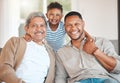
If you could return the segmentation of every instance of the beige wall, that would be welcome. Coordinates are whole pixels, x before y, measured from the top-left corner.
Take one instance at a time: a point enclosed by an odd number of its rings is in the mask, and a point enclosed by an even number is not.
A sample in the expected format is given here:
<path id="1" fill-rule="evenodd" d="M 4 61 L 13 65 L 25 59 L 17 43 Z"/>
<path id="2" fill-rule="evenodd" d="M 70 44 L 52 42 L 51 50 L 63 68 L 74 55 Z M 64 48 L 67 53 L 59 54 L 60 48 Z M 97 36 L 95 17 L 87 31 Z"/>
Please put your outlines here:
<path id="1" fill-rule="evenodd" d="M 86 23 L 85 29 L 90 33 L 93 35 L 94 35 L 107 38 L 110 39 L 118 39 L 118 34 L 117 11 L 117 0 L 71 0 L 72 4 L 72 10 L 76 10 L 80 12 L 83 16 L 84 19 Z M 15 36 L 19 36 L 18 31 L 19 25 L 20 27 L 20 0 L 0 0 L 0 47 L 3 47 L 6 42 L 10 37 Z M 43 4 L 45 4 L 46 1 L 45 0 Z M 46 11 L 45 9 L 44 13 Z"/>
<path id="2" fill-rule="evenodd" d="M 86 23 L 85 29 L 90 33 L 93 35 L 99 36 L 100 37 L 104 37 L 110 39 L 118 39 L 118 24 L 117 20 L 118 22 L 117 11 L 117 0 L 72 0 L 72 3 L 74 3 L 72 6 L 72 10 L 76 10 L 80 12 L 82 14 L 84 19 Z"/>
<path id="3" fill-rule="evenodd" d="M 8 39 L 13 36 L 18 36 L 18 28 L 20 21 L 19 23 L 20 19 L 20 13 L 19 4 L 19 0 L 0 0 L 0 47 L 4 47 L 3 46 Z"/>

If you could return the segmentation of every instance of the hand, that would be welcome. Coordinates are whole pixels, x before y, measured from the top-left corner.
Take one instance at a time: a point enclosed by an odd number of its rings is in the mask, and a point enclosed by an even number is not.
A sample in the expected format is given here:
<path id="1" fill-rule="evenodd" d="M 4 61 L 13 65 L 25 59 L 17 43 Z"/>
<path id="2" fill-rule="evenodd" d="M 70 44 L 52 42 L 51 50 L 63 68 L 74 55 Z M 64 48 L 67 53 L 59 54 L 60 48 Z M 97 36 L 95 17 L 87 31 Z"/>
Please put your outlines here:
<path id="1" fill-rule="evenodd" d="M 90 54 L 94 54 L 94 52 L 99 48 L 96 47 L 94 39 L 85 31 L 86 42 L 85 43 L 83 46 L 83 50 L 87 53 Z"/>
<path id="2" fill-rule="evenodd" d="M 26 33 L 24 37 L 25 40 L 29 42 L 32 40 L 31 35 L 27 33 Z"/>

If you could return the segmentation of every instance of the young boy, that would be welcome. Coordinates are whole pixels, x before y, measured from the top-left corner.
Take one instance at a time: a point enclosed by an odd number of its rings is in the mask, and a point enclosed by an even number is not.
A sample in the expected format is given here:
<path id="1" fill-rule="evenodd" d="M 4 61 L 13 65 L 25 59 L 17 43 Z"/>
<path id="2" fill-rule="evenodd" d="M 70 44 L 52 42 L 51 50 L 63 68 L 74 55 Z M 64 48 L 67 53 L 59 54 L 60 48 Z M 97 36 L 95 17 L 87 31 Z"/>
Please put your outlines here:
<path id="1" fill-rule="evenodd" d="M 47 6 L 47 10 L 46 17 L 48 18 L 47 25 L 47 32 L 46 39 L 51 47 L 55 50 L 53 51 L 56 51 L 65 44 L 65 36 L 66 32 L 65 31 L 63 22 L 61 20 L 63 16 L 63 10 L 62 5 L 57 2 L 53 2 L 51 3 Z"/>

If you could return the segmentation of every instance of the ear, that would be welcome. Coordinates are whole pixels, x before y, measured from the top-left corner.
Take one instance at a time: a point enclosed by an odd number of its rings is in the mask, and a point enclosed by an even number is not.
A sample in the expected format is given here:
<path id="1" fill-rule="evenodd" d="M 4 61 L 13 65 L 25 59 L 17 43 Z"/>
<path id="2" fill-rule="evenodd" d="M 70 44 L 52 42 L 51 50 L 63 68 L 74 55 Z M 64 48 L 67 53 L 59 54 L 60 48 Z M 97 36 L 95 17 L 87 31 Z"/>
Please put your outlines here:
<path id="1" fill-rule="evenodd" d="M 85 26 L 85 22 L 86 21 L 82 20 L 83 25 L 83 29 Z"/>
<path id="2" fill-rule="evenodd" d="M 24 28 L 25 32 L 28 32 L 28 26 L 25 26 Z"/>
<path id="3" fill-rule="evenodd" d="M 48 19 L 48 14 L 46 12 L 46 16 Z"/>
<path id="4" fill-rule="evenodd" d="M 61 18 L 62 20 L 63 15 L 62 13 Z"/>

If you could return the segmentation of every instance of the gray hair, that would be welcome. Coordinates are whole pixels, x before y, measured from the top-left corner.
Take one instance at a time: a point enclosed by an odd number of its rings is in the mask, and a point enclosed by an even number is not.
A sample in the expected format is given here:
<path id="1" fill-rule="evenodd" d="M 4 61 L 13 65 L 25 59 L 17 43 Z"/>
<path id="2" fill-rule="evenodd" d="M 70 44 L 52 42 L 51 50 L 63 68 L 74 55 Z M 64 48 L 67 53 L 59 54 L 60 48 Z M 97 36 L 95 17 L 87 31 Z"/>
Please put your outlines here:
<path id="1" fill-rule="evenodd" d="M 32 19 L 36 17 L 40 17 L 44 19 L 46 26 L 47 24 L 46 18 L 42 12 L 32 12 L 27 18 L 25 24 L 25 26 L 28 26 L 31 20 Z"/>

